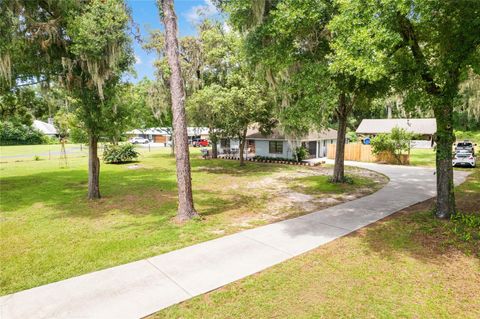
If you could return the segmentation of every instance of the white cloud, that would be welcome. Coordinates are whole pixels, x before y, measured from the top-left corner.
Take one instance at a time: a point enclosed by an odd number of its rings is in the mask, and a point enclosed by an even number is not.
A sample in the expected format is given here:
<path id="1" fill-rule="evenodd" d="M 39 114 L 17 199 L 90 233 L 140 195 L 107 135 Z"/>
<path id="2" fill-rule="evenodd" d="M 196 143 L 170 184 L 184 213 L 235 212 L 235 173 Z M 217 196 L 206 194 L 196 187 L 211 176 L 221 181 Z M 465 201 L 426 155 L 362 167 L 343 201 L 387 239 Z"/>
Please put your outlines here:
<path id="1" fill-rule="evenodd" d="M 217 9 L 213 3 L 209 0 L 204 0 L 205 4 L 204 5 L 200 5 L 194 6 L 190 9 L 190 11 L 186 13 L 186 17 L 189 22 L 193 24 L 197 24 L 206 18 L 209 18 L 219 13 Z"/>
<path id="2" fill-rule="evenodd" d="M 142 62 L 141 58 L 137 55 L 135 55 L 135 64 L 138 65 L 142 64 Z"/>

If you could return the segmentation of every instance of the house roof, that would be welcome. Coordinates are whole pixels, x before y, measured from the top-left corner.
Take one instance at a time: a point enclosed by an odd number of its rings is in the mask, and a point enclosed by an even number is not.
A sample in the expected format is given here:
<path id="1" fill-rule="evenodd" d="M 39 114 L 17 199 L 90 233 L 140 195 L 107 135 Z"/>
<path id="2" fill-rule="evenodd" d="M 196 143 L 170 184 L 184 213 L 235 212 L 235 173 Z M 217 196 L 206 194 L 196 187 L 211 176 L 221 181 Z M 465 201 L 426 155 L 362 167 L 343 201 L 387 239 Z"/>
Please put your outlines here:
<path id="1" fill-rule="evenodd" d="M 170 136 L 172 132 L 172 128 L 168 127 L 160 127 L 156 128 L 151 128 L 140 130 L 142 129 L 136 129 L 126 132 L 126 134 L 131 134 L 138 135 L 142 134 L 151 135 L 163 135 Z M 207 135 L 210 133 L 209 132 L 208 128 L 202 127 L 187 127 L 187 131 L 189 136 L 200 135 Z"/>
<path id="2" fill-rule="evenodd" d="M 247 131 L 247 139 L 272 140 L 290 140 L 298 138 L 289 137 L 278 129 L 274 129 L 271 134 L 267 135 L 263 135 L 257 128 L 252 128 Z M 337 131 L 333 129 L 326 129 L 321 131 L 310 131 L 310 133 L 302 137 L 299 137 L 298 140 L 305 141 L 310 141 L 324 139 L 337 139 Z"/>
<path id="3" fill-rule="evenodd" d="M 38 120 L 34 120 L 32 126 L 39 131 L 46 135 L 57 135 L 58 133 L 54 125 Z"/>
<path id="4" fill-rule="evenodd" d="M 390 133 L 393 128 L 397 127 L 405 129 L 408 132 L 418 134 L 426 134 L 431 135 L 436 132 L 436 121 L 432 118 L 426 119 L 363 119 L 356 131 L 356 133 L 363 134 L 371 134 Z"/>

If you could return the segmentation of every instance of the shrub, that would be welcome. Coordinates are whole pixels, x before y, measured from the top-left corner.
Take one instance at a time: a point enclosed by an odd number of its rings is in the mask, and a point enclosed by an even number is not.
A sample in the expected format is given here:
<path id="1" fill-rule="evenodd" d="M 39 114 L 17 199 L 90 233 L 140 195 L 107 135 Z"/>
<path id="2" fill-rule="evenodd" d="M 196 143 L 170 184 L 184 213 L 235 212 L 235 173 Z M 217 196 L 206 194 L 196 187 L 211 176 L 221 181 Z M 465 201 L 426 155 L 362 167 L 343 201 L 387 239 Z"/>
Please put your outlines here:
<path id="1" fill-rule="evenodd" d="M 307 148 L 303 146 L 299 146 L 301 147 L 296 147 L 294 156 L 298 162 L 300 162 L 307 158 L 307 157 L 309 153 Z"/>
<path id="2" fill-rule="evenodd" d="M 0 145 L 23 145 L 44 144 L 48 142 L 47 137 L 37 130 L 29 126 L 22 124 L 15 124 L 11 122 L 7 121 L 2 121 L 0 124 Z"/>
<path id="3" fill-rule="evenodd" d="M 279 161 L 292 162 L 296 162 L 296 160 L 287 158 L 280 157 L 276 157 L 260 156 L 254 156 L 253 159 L 256 160 L 264 160 Z"/>
<path id="4" fill-rule="evenodd" d="M 129 144 L 117 145 L 105 145 L 103 156 L 104 162 L 112 164 L 116 164 L 129 162 L 135 159 L 140 155 L 135 149 L 133 144 L 127 143 Z"/>
<path id="5" fill-rule="evenodd" d="M 374 137 L 371 142 L 372 148 L 372 152 L 377 155 L 383 152 L 387 152 L 392 154 L 396 158 L 397 163 L 402 164 L 401 155 L 404 151 L 408 151 L 410 148 L 410 141 L 412 137 L 412 134 L 401 128 L 396 127 L 392 129 L 391 134 L 380 134 Z"/>

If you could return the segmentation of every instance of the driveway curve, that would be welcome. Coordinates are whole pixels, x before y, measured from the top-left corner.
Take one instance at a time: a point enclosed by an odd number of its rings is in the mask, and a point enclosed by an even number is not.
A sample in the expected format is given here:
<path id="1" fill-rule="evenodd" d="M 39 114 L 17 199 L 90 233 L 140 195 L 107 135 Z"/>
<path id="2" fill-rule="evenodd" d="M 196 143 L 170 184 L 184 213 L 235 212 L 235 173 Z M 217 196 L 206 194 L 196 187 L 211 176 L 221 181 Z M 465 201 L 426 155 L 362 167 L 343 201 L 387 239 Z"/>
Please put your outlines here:
<path id="1" fill-rule="evenodd" d="M 348 202 L 299 217 L 244 231 L 150 258 L 72 278 L 8 295 L 0 298 L 0 319 L 32 318 L 140 318 L 172 305 L 215 289 L 294 257 L 354 231 L 404 208 L 435 196 L 436 177 L 433 168 L 410 167 L 352 162 L 346 162 L 347 165 L 356 166 L 377 171 L 389 177 L 390 181 L 385 187 L 373 194 Z M 461 171 L 455 171 L 455 184 L 463 182 L 469 173 Z"/>

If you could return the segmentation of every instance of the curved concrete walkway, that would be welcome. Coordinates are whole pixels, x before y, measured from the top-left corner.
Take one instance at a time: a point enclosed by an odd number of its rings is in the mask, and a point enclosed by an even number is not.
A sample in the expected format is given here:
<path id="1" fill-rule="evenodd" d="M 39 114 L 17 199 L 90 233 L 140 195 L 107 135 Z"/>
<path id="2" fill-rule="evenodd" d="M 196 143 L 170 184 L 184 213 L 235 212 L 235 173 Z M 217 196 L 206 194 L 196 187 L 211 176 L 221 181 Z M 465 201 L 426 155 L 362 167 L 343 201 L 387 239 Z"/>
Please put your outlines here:
<path id="1" fill-rule="evenodd" d="M 371 164 L 350 162 L 346 164 L 374 170 L 389 176 L 390 181 L 384 188 L 371 195 L 293 219 L 288 220 L 241 232 L 147 259 L 95 272 L 5 296 L 0 298 L 0 319 L 35 318 L 67 318 L 71 319 L 86 318 L 140 318 L 172 305 L 212 290 L 262 270 L 315 248 L 376 221 L 401 209 L 435 196 L 435 180 L 434 169 Z M 469 173 L 457 171 L 454 176 L 457 184 L 463 181 Z"/>

